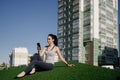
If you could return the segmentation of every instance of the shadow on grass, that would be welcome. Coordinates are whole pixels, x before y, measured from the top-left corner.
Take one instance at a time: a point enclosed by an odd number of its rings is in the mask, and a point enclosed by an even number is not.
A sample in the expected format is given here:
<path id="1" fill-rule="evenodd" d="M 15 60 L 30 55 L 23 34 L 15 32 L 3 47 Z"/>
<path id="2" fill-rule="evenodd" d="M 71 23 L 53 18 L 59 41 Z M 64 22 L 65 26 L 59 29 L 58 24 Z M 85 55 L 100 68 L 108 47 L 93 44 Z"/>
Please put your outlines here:
<path id="1" fill-rule="evenodd" d="M 118 77 L 115 79 L 120 80 L 120 76 L 116 76 Z"/>
<path id="2" fill-rule="evenodd" d="M 54 68 L 57 68 L 66 67 L 68 66 L 54 66 Z"/>

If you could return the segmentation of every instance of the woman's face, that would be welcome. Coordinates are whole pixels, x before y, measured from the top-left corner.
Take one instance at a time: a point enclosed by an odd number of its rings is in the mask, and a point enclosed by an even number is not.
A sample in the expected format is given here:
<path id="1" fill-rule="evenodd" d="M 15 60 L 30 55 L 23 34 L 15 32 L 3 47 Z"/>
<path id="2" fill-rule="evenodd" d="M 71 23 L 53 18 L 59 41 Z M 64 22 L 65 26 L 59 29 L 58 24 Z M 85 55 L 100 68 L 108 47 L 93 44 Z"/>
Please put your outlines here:
<path id="1" fill-rule="evenodd" d="M 51 36 L 48 36 L 47 41 L 49 45 L 52 44 L 53 44 L 54 40 Z"/>

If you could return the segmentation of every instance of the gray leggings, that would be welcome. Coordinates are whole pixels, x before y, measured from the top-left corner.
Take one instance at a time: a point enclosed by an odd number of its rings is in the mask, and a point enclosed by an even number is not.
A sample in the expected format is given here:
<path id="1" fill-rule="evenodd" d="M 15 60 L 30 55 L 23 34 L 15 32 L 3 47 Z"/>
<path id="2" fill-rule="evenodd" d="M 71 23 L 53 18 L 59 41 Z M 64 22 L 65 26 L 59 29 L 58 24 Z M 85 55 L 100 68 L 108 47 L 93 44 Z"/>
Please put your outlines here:
<path id="1" fill-rule="evenodd" d="M 54 66 L 52 63 L 47 63 L 43 62 L 41 58 L 38 54 L 34 54 L 31 62 L 25 70 L 26 75 L 27 74 L 34 68 L 39 71 L 50 70 L 52 70 Z"/>

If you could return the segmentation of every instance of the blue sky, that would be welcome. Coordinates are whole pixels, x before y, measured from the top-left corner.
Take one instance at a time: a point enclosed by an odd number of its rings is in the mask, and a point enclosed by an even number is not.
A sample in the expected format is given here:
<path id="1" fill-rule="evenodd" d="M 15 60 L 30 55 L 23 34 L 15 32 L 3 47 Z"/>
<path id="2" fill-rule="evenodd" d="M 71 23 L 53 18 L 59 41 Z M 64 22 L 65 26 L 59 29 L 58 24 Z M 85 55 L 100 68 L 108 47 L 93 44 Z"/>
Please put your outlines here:
<path id="1" fill-rule="evenodd" d="M 9 61 L 9 57 L 8 54 L 11 53 L 12 49 L 16 47 L 24 47 L 28 48 L 29 53 L 32 54 L 36 52 L 36 43 L 39 42 L 40 42 L 42 47 L 47 44 L 47 35 L 50 33 L 57 34 L 57 0 L 0 0 L 0 63 L 4 61 L 4 62 L 8 62 Z"/>
<path id="2" fill-rule="evenodd" d="M 47 44 L 46 38 L 47 40 L 47 35 L 50 33 L 57 34 L 57 0 L 0 0 L 0 63 L 4 61 L 4 62 L 8 62 L 9 60 L 9 55 L 7 54 L 10 54 L 13 48 L 18 47 L 24 47 L 28 48 L 29 53 L 32 54 L 36 52 L 36 43 L 39 42 L 40 42 L 42 47 Z M 120 21 L 119 19 L 119 24 L 120 22 Z M 120 20 L 120 18 L 120 15 L 119 17 Z M 120 10 L 119 13 L 120 14 Z M 120 3 L 119 4 L 120 6 Z"/>

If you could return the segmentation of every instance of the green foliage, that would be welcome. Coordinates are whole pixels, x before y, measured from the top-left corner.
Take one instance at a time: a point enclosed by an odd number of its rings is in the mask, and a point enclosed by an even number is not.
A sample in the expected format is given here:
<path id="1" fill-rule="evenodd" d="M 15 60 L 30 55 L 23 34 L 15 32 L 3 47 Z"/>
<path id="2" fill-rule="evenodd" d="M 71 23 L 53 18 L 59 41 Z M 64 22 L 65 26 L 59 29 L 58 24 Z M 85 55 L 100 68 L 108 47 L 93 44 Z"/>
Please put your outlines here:
<path id="1" fill-rule="evenodd" d="M 73 67 L 68 67 L 64 64 L 61 62 L 57 62 L 59 63 L 55 63 L 55 66 L 53 70 L 40 72 L 36 72 L 35 74 L 31 75 L 27 75 L 24 77 L 17 80 L 116 80 L 117 76 L 120 76 L 120 70 L 113 70 L 99 67 L 85 64 L 83 64 L 75 62 L 70 62 L 68 63 L 72 63 L 76 65 Z M 19 73 L 26 68 L 24 67 L 20 67 L 16 68 L 11 68 L 7 70 L 1 70 L 0 73 L 0 80 L 14 80 L 13 78 Z"/>

